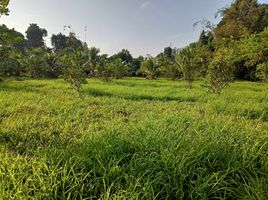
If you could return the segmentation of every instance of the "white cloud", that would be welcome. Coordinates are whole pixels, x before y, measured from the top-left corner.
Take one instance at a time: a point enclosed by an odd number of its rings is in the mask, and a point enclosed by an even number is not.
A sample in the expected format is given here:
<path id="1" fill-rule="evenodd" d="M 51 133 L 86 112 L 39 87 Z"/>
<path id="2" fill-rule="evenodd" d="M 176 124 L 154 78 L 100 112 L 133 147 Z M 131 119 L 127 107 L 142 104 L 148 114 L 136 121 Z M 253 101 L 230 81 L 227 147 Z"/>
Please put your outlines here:
<path id="1" fill-rule="evenodd" d="M 144 9 L 152 5 L 153 4 L 149 1 L 147 1 L 143 2 L 140 6 L 140 9 Z"/>

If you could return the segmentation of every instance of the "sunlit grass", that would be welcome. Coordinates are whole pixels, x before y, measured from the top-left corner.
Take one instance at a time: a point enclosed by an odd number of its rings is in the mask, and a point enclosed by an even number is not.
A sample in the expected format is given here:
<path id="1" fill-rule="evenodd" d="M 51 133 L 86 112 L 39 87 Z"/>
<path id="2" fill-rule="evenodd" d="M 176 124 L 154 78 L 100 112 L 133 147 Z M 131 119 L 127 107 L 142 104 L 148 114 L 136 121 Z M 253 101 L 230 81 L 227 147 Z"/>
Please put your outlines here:
<path id="1" fill-rule="evenodd" d="M 0 83 L 0 199 L 268 199 L 268 156 L 268 85 L 262 83 L 236 82 L 219 97 L 209 93 L 201 86 L 202 80 L 196 82 L 193 89 L 189 90 L 185 82 L 160 79 L 151 81 L 131 78 L 106 83 L 92 78 L 82 91 L 83 99 L 62 80 L 29 80 L 19 81 L 11 80 Z"/>

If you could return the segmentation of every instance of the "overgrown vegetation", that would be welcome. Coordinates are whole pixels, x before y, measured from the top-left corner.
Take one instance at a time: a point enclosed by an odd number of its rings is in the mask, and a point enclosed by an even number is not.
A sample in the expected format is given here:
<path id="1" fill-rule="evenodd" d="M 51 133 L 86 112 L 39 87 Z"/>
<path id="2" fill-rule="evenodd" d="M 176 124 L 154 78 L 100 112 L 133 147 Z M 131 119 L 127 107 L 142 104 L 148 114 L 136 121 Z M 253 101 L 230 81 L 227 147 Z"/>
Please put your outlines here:
<path id="1" fill-rule="evenodd" d="M 74 92 L 61 80 L 30 80 L 18 81 L 8 80 L 0 83 L 0 199 L 84 199 L 88 198 L 99 199 L 244 199 L 267 199 L 268 179 L 267 175 L 268 129 L 267 85 L 263 83 L 239 82 L 232 84 L 220 98 L 207 92 L 199 86 L 201 82 L 197 79 L 193 84 L 193 89 L 187 89 L 183 81 L 176 82 L 161 79 L 155 80 L 136 79 L 116 80 L 108 83 L 95 79 L 89 79 L 87 85 L 83 88 L 84 100 L 78 100 Z"/>
<path id="2" fill-rule="evenodd" d="M 155 57 L 151 56 L 134 58 L 126 48 L 112 56 L 100 53 L 100 48 L 90 47 L 79 39 L 73 31 L 66 35 L 61 33 L 52 35 L 51 40 L 52 48 L 47 47 L 44 41 L 48 30 L 31 23 L 26 32 L 26 36 L 4 25 L 0 25 L 0 199 L 262 199 L 268 199 L 268 92 L 268 60 L 268 5 L 259 3 L 255 0 L 235 0 L 230 6 L 219 10 L 222 19 L 216 26 L 205 20 L 199 40 L 181 49 L 167 47 Z M 0 15 L 8 15 L 9 0 L 1 0 L 0 5 Z M 76 98 L 76 91 L 82 98 Z M 207 93 L 205 87 L 212 93 Z"/>

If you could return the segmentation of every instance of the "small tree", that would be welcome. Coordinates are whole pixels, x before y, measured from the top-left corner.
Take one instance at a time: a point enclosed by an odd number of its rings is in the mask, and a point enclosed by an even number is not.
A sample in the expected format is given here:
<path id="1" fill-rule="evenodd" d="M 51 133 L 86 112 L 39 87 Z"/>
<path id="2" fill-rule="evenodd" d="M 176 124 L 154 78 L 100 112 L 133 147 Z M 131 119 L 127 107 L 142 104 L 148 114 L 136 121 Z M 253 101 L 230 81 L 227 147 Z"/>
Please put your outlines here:
<path id="1" fill-rule="evenodd" d="M 201 60 L 201 59 L 198 55 L 197 49 L 198 50 L 197 44 L 193 43 L 188 46 L 181 51 L 176 53 L 175 56 L 175 62 L 179 67 L 179 68 L 183 75 L 184 81 L 185 79 L 188 83 L 188 86 L 191 90 L 193 82 L 196 77 L 198 73 L 199 62 L 200 64 Z"/>
<path id="2" fill-rule="evenodd" d="M 78 92 L 80 97 L 81 97 L 81 91 L 83 84 L 85 84 L 87 83 L 86 79 L 86 75 L 84 70 L 84 66 L 87 61 L 84 59 L 86 58 L 81 51 L 75 51 L 71 54 L 62 56 L 60 59 L 61 64 L 63 67 L 63 76 L 64 80 L 70 84 L 72 88 Z"/>
<path id="3" fill-rule="evenodd" d="M 225 47 L 221 48 L 215 53 L 214 57 L 209 66 L 208 73 L 208 82 L 205 83 L 204 87 L 208 88 L 210 92 L 220 95 L 223 90 L 232 82 L 233 82 L 233 63 L 235 59 L 233 57 L 234 54 L 230 48 L 223 48 Z"/>

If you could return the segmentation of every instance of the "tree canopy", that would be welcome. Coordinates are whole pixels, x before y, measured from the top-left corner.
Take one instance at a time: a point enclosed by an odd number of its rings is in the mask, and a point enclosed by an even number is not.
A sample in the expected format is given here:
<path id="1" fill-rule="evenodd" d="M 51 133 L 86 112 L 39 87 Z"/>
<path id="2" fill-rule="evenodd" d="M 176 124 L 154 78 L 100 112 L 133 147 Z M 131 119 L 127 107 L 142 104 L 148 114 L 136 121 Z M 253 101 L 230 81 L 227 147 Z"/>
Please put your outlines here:
<path id="1" fill-rule="evenodd" d="M 47 35 L 47 30 L 39 27 L 37 24 L 30 24 L 30 25 L 26 31 L 25 34 L 26 32 L 27 43 L 30 48 L 41 48 L 45 47 L 44 37 L 48 36 Z"/>

